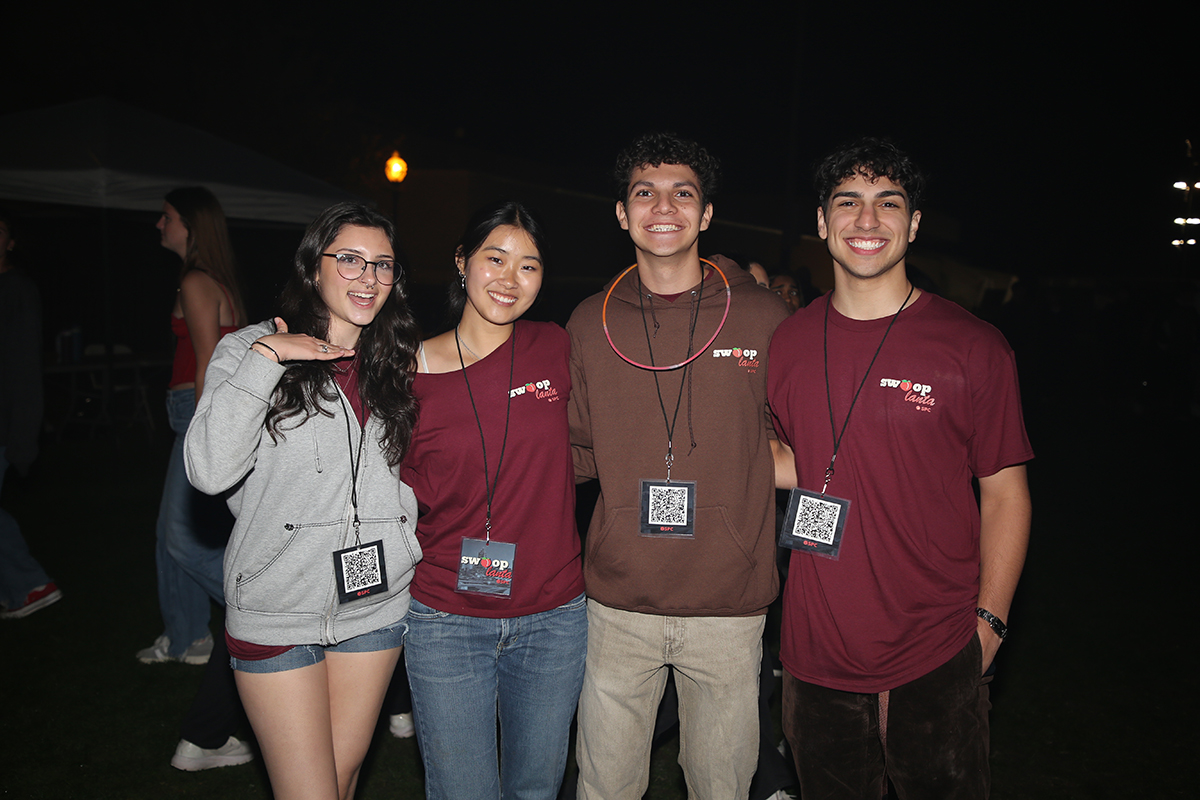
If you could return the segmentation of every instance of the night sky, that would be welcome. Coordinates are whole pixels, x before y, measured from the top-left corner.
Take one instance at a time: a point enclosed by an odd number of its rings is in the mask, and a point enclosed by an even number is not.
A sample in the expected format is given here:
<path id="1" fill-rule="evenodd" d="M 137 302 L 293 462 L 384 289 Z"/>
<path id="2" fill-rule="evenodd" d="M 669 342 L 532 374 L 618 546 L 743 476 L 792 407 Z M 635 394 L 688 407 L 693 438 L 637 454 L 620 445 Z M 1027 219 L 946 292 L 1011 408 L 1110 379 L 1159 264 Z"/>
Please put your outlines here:
<path id="1" fill-rule="evenodd" d="M 811 162 L 841 141 L 862 134 L 891 135 L 926 167 L 932 179 L 925 212 L 955 218 L 962 232 L 955 256 L 1024 275 L 1119 275 L 1135 260 L 1140 270 L 1179 259 L 1169 244 L 1180 195 L 1169 187 L 1185 167 L 1183 139 L 1200 134 L 1195 61 L 1185 34 L 1189 20 L 1031 14 L 995 5 L 943 17 L 913 6 L 797 8 L 782 14 L 724 9 L 714 17 L 706 4 L 606 6 L 603 13 L 559 5 L 445 5 L 433 12 L 411 4 L 362 3 L 305 14 L 294 4 L 267 10 L 241 5 L 166 4 L 147 13 L 95 8 L 73 13 L 56 7 L 6 11 L 4 111 L 23 111 L 104 94 L 214 133 L 354 192 L 394 147 L 404 151 L 412 168 L 473 166 L 575 191 L 608 194 L 608 171 L 615 152 L 640 131 L 666 129 L 700 140 L 725 163 L 724 211 L 743 222 L 779 228 L 798 218 L 801 233 L 814 232 Z"/>

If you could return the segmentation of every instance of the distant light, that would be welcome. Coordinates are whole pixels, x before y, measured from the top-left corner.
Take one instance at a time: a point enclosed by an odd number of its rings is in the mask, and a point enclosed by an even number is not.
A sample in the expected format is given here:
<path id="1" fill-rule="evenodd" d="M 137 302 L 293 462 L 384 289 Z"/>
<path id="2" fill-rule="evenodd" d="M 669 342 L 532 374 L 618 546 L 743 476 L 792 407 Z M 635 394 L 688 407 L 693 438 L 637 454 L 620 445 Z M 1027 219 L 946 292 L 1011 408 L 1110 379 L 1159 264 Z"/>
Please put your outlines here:
<path id="1" fill-rule="evenodd" d="M 1200 218 L 1187 218 L 1187 224 L 1194 225 L 1200 225 Z"/>
<path id="2" fill-rule="evenodd" d="M 1183 225 L 1187 224 L 1187 222 L 1184 218 L 1180 217 L 1174 219 L 1174 223 L 1179 225 Z"/>
<path id="3" fill-rule="evenodd" d="M 1182 190 L 1186 190 L 1189 188 L 1185 181 L 1174 182 L 1173 187 Z"/>
<path id="4" fill-rule="evenodd" d="M 1194 245 L 1196 244 L 1196 240 L 1194 239 L 1190 239 L 1186 241 L 1188 245 Z"/>
<path id="5" fill-rule="evenodd" d="M 1172 241 L 1172 245 L 1176 246 L 1177 247 L 1182 246 L 1185 242 L 1181 239 L 1177 239 Z"/>
<path id="6" fill-rule="evenodd" d="M 1200 189 L 1200 182 L 1197 182 L 1194 186 L 1194 188 Z"/>
<path id="7" fill-rule="evenodd" d="M 408 166 L 405 160 L 400 157 L 398 151 L 394 151 L 392 157 L 387 160 L 386 165 L 386 176 L 389 181 L 395 183 L 401 183 L 406 177 L 408 170 Z"/>

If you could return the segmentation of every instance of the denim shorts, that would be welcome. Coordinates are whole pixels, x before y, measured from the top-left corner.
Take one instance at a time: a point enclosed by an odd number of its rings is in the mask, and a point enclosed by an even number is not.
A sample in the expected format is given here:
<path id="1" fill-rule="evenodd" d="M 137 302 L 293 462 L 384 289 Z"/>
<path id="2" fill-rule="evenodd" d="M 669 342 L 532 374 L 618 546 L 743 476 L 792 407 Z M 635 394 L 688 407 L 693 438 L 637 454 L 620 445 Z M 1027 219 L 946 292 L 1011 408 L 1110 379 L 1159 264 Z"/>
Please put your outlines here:
<path id="1" fill-rule="evenodd" d="M 298 669 L 316 664 L 324 660 L 326 652 L 343 653 L 359 653 L 374 652 L 402 647 L 407 629 L 406 623 L 400 622 L 392 626 L 374 631 L 330 646 L 312 645 L 299 645 L 277 656 L 259 660 L 249 660 L 230 657 L 230 665 L 233 670 L 249 673 L 276 673 Z"/>

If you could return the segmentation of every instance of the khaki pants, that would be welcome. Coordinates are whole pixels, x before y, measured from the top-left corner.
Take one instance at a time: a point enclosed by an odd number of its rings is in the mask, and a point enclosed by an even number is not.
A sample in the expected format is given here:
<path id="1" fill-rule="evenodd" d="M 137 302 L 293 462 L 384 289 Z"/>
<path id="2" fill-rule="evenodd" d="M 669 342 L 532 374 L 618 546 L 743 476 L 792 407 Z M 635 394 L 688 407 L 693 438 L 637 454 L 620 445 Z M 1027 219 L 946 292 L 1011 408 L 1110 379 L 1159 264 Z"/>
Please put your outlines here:
<path id="1" fill-rule="evenodd" d="M 757 761 L 759 728 L 757 702 L 762 640 L 766 617 L 671 617 L 616 610 L 588 600 L 589 641 L 583 688 L 578 713 L 579 800 L 641 800 L 648 785 L 650 749 L 656 711 L 664 690 L 668 665 L 674 667 L 679 701 L 680 731 L 680 759 L 691 800 L 734 800 L 747 797 Z"/>

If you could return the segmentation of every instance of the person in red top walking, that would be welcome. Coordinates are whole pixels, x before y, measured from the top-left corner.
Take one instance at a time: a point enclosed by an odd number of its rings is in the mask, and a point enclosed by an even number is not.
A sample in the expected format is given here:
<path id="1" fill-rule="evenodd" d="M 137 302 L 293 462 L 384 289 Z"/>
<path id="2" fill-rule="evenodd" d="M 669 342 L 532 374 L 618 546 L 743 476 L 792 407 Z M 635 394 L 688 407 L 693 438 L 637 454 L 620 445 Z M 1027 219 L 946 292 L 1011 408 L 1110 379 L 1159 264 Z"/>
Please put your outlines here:
<path id="1" fill-rule="evenodd" d="M 159 601 L 165 629 L 152 645 L 139 651 L 136 658 L 145 663 L 179 661 L 190 664 L 206 664 L 214 646 L 209 628 L 210 600 L 223 604 L 222 565 L 224 546 L 232 521 L 219 500 L 210 500 L 188 484 L 183 461 L 183 440 L 203 388 L 204 372 L 220 337 L 246 324 L 224 212 L 216 198 L 204 187 L 185 187 L 168 192 L 158 224 L 162 246 L 181 257 L 180 283 L 171 318 L 171 326 L 178 339 L 167 399 L 168 421 L 176 436 L 168 463 L 157 525 L 156 557 Z"/>

